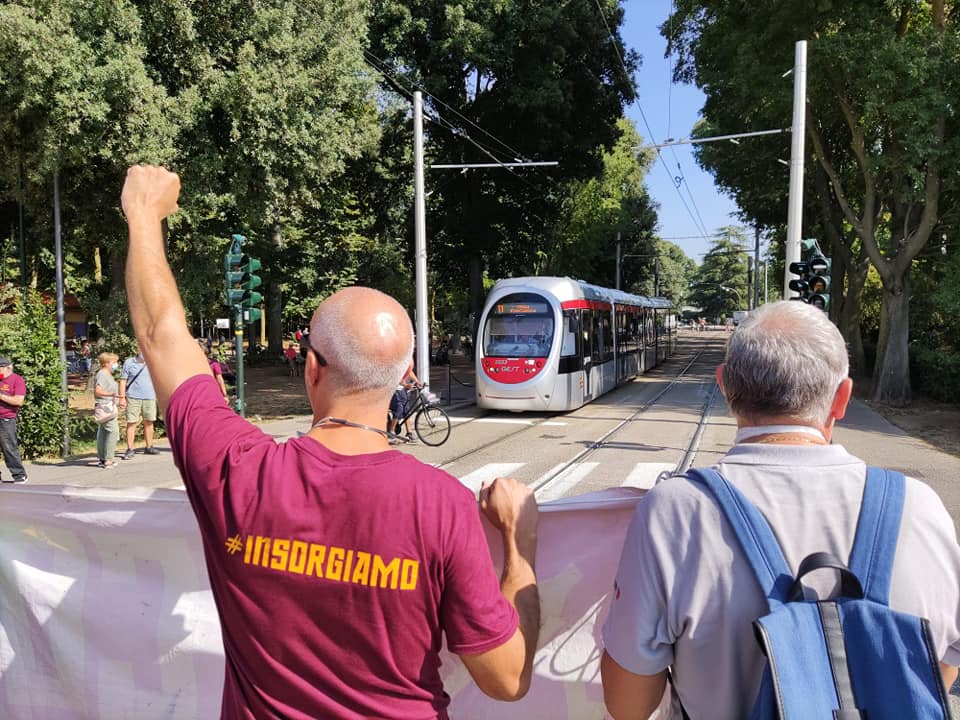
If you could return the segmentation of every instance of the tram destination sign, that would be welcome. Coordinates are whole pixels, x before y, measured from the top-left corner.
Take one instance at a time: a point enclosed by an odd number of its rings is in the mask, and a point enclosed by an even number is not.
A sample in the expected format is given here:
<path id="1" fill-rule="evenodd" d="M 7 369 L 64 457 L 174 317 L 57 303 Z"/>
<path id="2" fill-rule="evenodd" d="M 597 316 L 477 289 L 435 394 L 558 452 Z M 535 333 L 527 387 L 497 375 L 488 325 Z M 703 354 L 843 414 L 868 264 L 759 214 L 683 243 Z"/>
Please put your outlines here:
<path id="1" fill-rule="evenodd" d="M 548 313 L 549 309 L 547 303 L 527 302 L 509 302 L 497 304 L 495 312 L 502 315 L 521 314 L 541 314 Z"/>

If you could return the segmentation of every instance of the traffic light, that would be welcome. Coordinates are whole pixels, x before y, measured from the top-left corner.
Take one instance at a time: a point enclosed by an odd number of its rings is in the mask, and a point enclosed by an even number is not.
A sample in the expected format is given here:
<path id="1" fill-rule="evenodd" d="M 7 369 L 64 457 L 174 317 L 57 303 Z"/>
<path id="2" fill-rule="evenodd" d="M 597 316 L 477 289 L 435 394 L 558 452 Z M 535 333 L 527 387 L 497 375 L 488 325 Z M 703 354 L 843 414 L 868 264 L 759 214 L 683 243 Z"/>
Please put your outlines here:
<path id="1" fill-rule="evenodd" d="M 799 275 L 797 279 L 791 279 L 788 284 L 789 289 L 799 294 L 799 297 L 791 297 L 790 300 L 799 300 L 807 303 L 810 295 L 810 287 L 809 278 L 811 274 L 810 263 L 803 261 L 791 262 L 789 268 L 791 274 Z"/>
<path id="2" fill-rule="evenodd" d="M 261 318 L 262 313 L 259 307 L 263 299 L 263 295 L 255 290 L 263 284 L 260 276 L 256 274 L 262 267 L 261 261 L 245 255 L 244 261 L 241 265 L 242 277 L 241 286 L 243 291 L 242 302 L 245 323 L 253 323 Z"/>
<path id="3" fill-rule="evenodd" d="M 809 261 L 810 274 L 809 283 L 810 294 L 807 302 L 825 311 L 829 310 L 830 297 L 830 286 L 831 280 L 830 273 L 832 264 L 830 259 L 822 256 L 816 256 Z"/>
<path id="4" fill-rule="evenodd" d="M 243 298 L 243 289 L 238 287 L 242 281 L 244 273 L 241 268 L 246 257 L 235 243 L 227 253 L 224 260 L 225 272 L 226 304 L 230 306 L 241 305 Z"/>
<path id="5" fill-rule="evenodd" d="M 232 244 L 225 257 L 226 304 L 241 311 L 244 322 L 249 324 L 258 321 L 262 314 L 258 306 L 262 303 L 263 295 L 255 290 L 262 285 L 262 279 L 256 274 L 262 267 L 262 262 L 242 252 L 242 246 L 246 239 L 243 235 L 234 235 Z"/>

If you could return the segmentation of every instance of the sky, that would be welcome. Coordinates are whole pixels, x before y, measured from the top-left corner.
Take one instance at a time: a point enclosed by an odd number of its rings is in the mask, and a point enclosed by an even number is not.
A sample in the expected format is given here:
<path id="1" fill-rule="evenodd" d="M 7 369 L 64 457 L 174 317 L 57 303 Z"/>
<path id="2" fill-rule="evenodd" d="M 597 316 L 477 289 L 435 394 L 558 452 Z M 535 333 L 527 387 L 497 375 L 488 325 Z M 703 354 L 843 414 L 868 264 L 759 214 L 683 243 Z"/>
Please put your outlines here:
<path id="1" fill-rule="evenodd" d="M 690 137 L 705 97 L 695 86 L 671 83 L 671 60 L 664 57 L 667 41 L 660 35 L 659 26 L 665 22 L 671 12 L 671 0 L 626 0 L 625 19 L 621 32 L 625 44 L 642 55 L 642 64 L 635 76 L 639 98 L 627 108 L 627 116 L 634 121 L 645 142 L 663 142 L 669 138 L 678 140 Z M 651 196 L 659 205 L 659 236 L 675 243 L 699 265 L 710 246 L 708 238 L 723 226 L 740 224 L 735 217 L 737 205 L 714 185 L 713 178 L 696 164 L 690 144 L 662 149 L 663 162 L 658 160 L 648 173 L 647 184 Z M 674 179 L 681 176 L 680 187 L 676 186 Z M 641 109 L 649 126 L 643 120 Z"/>

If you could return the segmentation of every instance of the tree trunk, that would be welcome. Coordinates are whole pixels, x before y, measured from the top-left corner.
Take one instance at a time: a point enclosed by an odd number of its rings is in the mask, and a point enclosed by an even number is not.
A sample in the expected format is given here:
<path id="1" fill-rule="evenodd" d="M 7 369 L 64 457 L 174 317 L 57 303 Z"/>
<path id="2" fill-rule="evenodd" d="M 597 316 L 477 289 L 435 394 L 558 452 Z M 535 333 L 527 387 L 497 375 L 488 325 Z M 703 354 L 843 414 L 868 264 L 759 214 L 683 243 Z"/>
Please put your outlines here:
<path id="1" fill-rule="evenodd" d="M 483 283 L 483 261 L 481 256 L 477 251 L 471 254 L 468 262 L 469 288 L 469 309 L 471 313 L 475 313 L 478 319 L 483 309 L 484 298 Z"/>
<path id="2" fill-rule="evenodd" d="M 269 284 L 269 292 L 267 296 L 267 306 L 266 310 L 268 350 L 271 355 L 278 356 L 283 352 L 282 303 L 281 285 L 278 280 L 272 279 Z M 279 223 L 273 226 L 273 247 L 277 258 L 282 248 L 282 240 L 281 229 Z"/>
<path id="3" fill-rule="evenodd" d="M 860 305 L 859 300 L 866 278 L 869 264 L 865 262 L 857 266 L 846 266 L 845 270 L 846 282 L 846 290 L 837 317 L 837 324 L 848 346 L 850 361 L 850 377 L 862 377 L 868 374 L 866 363 L 861 327 Z"/>
<path id="4" fill-rule="evenodd" d="M 874 369 L 872 400 L 896 407 L 907 406 L 911 400 L 911 392 L 909 366 L 909 267 L 899 275 L 884 276 L 880 326 L 876 364 Z"/>

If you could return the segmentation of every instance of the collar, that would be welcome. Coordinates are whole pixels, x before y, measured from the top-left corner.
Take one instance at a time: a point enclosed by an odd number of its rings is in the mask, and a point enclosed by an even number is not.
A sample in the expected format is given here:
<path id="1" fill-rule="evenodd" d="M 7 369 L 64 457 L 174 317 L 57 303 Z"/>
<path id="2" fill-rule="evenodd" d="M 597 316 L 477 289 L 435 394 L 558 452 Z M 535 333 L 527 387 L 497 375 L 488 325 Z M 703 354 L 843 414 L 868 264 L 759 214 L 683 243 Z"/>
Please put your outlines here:
<path id="1" fill-rule="evenodd" d="M 763 426 L 751 426 L 739 428 L 735 436 L 734 443 L 739 444 L 756 437 L 773 434 L 788 434 L 786 433 L 809 435 L 825 442 L 827 441 L 821 431 L 813 427 L 801 425 L 767 425 Z"/>

